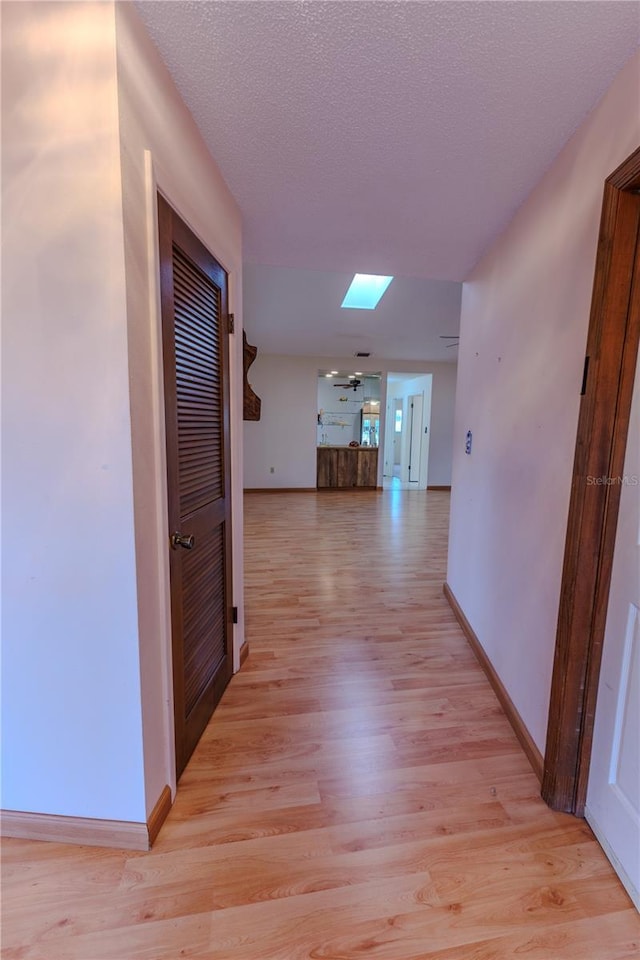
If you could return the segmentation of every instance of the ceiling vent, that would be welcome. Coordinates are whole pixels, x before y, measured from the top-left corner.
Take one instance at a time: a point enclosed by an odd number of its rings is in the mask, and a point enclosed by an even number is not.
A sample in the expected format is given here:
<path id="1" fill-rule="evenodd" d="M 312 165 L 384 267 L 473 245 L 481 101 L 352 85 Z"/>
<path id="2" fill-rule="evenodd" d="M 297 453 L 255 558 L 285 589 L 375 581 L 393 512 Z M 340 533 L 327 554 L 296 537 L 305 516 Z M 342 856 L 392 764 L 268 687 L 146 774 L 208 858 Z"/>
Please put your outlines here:
<path id="1" fill-rule="evenodd" d="M 367 358 L 371 356 L 370 352 L 356 352 L 354 356 L 358 358 Z"/>

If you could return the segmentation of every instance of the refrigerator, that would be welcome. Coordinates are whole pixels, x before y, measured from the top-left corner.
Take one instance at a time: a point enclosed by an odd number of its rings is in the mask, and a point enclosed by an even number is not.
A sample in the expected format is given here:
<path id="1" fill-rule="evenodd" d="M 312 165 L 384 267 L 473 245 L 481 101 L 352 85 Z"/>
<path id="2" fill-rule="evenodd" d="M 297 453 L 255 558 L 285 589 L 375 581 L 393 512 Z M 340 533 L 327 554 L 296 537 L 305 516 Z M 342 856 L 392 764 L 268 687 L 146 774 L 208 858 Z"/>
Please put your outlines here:
<path id="1" fill-rule="evenodd" d="M 360 443 L 362 446 L 379 447 L 379 423 L 380 417 L 379 413 L 370 413 L 362 411 L 361 420 Z"/>

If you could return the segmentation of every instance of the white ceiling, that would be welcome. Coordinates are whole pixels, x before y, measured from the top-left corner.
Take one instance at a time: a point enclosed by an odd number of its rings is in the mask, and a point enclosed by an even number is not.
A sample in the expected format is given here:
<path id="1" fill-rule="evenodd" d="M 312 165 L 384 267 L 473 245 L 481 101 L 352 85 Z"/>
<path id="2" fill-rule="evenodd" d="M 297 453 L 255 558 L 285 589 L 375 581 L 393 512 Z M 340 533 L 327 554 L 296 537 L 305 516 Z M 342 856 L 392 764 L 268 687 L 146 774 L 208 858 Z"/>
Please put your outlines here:
<path id="1" fill-rule="evenodd" d="M 458 358 L 456 348 L 447 348 L 439 336 L 459 333 L 461 285 L 450 281 L 427 281 L 417 278 L 394 279 L 375 310 L 342 309 L 340 305 L 352 278 L 352 274 L 273 267 L 247 263 L 244 268 L 244 286 L 243 305 L 248 338 L 263 352 L 295 355 L 349 357 L 360 351 L 369 351 L 374 358 L 443 360 L 453 362 Z"/>
<path id="2" fill-rule="evenodd" d="M 318 272 L 317 294 L 335 292 L 327 274 L 336 271 L 335 288 L 356 271 L 432 280 L 462 280 L 502 229 L 634 50 L 640 35 L 639 5 L 635 2 L 519 2 L 413 2 L 409 0 L 197 0 L 140 0 L 135 4 L 243 212 L 246 262 Z M 309 291 L 305 310 L 295 297 L 296 314 L 286 317 L 284 305 L 259 303 L 269 320 L 268 349 L 264 317 L 253 313 L 258 303 L 249 278 L 245 316 L 247 327 L 261 349 L 311 353 L 323 342 L 325 354 L 347 351 L 368 336 L 376 351 L 415 350 L 414 330 L 432 299 L 440 303 L 441 289 L 413 286 L 419 299 L 384 332 L 379 332 L 376 313 L 336 326 L 335 301 L 317 304 Z M 328 341 L 330 328 L 343 339 L 344 351 Z M 428 335 L 444 332 L 438 315 Z M 286 338 L 287 350 L 277 338 L 278 327 Z M 285 275 L 279 272 L 272 281 L 277 288 Z"/>

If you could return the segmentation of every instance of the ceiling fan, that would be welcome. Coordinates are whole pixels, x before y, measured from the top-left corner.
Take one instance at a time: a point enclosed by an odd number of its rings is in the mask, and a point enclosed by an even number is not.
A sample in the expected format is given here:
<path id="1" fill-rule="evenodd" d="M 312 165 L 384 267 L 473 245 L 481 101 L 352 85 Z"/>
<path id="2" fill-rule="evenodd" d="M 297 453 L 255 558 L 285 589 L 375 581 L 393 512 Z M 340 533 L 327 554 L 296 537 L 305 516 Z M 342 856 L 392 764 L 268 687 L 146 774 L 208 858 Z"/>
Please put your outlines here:
<path id="1" fill-rule="evenodd" d="M 445 345 L 447 348 L 452 347 L 457 347 L 459 343 L 459 335 L 440 335 L 440 339 L 446 339 L 456 341 Z"/>
<path id="2" fill-rule="evenodd" d="M 334 383 L 333 386 L 338 387 L 342 389 L 347 389 L 352 388 L 355 392 L 360 385 L 362 381 L 356 378 L 352 378 L 346 383 Z"/>

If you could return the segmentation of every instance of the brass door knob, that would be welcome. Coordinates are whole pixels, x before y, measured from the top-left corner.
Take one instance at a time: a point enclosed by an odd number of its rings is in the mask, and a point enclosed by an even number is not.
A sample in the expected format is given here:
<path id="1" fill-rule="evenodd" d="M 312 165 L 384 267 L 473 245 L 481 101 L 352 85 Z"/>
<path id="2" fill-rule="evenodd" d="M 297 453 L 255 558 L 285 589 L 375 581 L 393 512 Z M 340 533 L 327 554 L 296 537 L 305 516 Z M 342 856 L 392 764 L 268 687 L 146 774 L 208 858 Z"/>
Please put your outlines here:
<path id="1" fill-rule="evenodd" d="M 171 547 L 175 550 L 179 547 L 189 550 L 193 549 L 195 543 L 195 539 L 193 535 L 184 535 L 178 532 L 176 532 L 171 535 L 170 540 Z"/>

